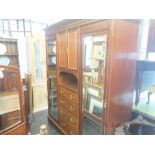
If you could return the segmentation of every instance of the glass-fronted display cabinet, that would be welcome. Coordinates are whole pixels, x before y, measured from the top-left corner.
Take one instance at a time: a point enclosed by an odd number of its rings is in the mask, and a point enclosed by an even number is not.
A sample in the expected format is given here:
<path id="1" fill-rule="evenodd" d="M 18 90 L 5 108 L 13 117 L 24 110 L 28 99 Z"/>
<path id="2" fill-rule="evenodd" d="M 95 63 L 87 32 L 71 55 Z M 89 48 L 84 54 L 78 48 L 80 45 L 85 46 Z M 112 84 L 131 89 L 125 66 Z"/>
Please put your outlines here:
<path id="1" fill-rule="evenodd" d="M 53 118 L 53 119 L 57 121 L 58 117 L 57 104 L 57 94 L 56 77 L 56 41 L 54 40 L 50 41 L 47 41 L 47 58 L 48 74 L 48 96 L 49 116 Z"/>

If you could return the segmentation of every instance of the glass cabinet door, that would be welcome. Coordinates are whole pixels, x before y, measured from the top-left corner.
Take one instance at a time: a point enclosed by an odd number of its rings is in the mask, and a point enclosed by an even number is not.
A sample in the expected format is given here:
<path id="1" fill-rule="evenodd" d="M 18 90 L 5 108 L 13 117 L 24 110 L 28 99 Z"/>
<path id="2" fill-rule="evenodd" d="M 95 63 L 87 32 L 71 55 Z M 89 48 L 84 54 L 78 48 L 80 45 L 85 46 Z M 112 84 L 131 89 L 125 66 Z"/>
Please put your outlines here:
<path id="1" fill-rule="evenodd" d="M 57 102 L 57 91 L 56 82 L 57 84 L 56 79 L 56 42 L 55 40 L 53 41 L 48 41 L 47 44 L 47 53 L 48 59 L 47 57 L 48 69 L 48 89 L 49 93 L 48 91 L 49 97 L 48 97 L 49 99 L 49 112 L 52 117 L 57 120 L 58 119 Z"/>
<path id="2" fill-rule="evenodd" d="M 0 64 L 0 134 L 3 131 L 7 130 L 20 123 L 23 119 L 22 102 L 22 94 L 21 81 L 19 71 L 18 69 L 14 67 L 10 67 L 2 66 Z"/>

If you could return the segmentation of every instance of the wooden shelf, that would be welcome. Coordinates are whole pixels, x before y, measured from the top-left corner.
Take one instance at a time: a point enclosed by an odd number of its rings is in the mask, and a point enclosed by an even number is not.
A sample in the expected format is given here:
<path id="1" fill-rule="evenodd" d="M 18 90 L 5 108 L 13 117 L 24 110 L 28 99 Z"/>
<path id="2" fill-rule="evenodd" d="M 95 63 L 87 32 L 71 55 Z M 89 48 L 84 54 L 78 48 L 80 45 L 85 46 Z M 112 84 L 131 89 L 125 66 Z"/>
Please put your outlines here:
<path id="1" fill-rule="evenodd" d="M 57 56 L 54 54 L 48 54 L 48 56 Z"/>
<path id="2" fill-rule="evenodd" d="M 56 64 L 48 64 L 48 66 L 56 66 Z"/>
<path id="3" fill-rule="evenodd" d="M 61 86 L 68 89 L 77 93 L 78 91 L 77 85 L 75 85 L 68 83 L 64 84 L 60 83 L 60 87 Z"/>
<path id="4" fill-rule="evenodd" d="M 1 56 L 18 56 L 18 54 L 3 54 L 5 55 L 0 55 Z"/>

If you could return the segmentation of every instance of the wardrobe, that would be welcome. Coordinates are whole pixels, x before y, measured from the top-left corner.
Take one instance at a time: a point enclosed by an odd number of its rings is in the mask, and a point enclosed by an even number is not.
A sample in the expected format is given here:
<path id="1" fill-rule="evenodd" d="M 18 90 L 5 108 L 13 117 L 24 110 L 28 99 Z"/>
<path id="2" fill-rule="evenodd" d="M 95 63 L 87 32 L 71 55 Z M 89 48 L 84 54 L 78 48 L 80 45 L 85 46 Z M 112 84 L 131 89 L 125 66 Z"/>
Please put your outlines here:
<path id="1" fill-rule="evenodd" d="M 131 120 L 132 111 L 133 95 L 137 50 L 138 39 L 139 21 L 135 20 L 93 20 L 78 19 L 76 20 L 64 20 L 45 29 L 47 50 L 47 56 L 48 98 L 48 119 L 64 134 L 85 134 L 83 131 L 84 125 L 84 119 L 87 118 L 101 127 L 101 131 L 100 134 L 114 134 L 115 128 L 119 126 L 124 122 Z M 51 86 L 55 83 L 55 87 L 54 88 L 56 93 L 54 96 Z M 56 96 L 56 103 L 53 107 L 53 97 Z M 52 58 L 53 52 L 53 48 L 55 59 Z M 86 123 L 86 129 L 90 129 Z M 90 106 L 86 106 L 89 102 Z M 50 76 L 55 77 L 55 80 Z M 54 47 L 50 48 L 52 44 Z M 54 59 L 54 65 L 52 65 Z"/>

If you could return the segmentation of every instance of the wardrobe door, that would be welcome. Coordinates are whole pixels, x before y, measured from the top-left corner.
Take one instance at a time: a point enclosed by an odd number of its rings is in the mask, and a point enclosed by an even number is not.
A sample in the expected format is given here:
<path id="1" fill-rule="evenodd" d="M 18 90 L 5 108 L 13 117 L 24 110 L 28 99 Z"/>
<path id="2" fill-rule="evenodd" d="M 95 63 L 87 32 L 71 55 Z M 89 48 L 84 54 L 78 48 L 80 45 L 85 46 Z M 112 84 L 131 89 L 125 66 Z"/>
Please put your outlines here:
<path id="1" fill-rule="evenodd" d="M 58 47 L 57 45 L 58 53 L 58 67 L 62 68 L 66 68 L 67 66 L 67 50 L 66 52 L 67 46 L 67 35 L 66 31 L 64 31 L 57 34 L 57 43 Z"/>
<path id="2" fill-rule="evenodd" d="M 79 29 L 75 28 L 77 29 L 70 29 L 68 32 L 68 46 L 67 50 L 68 54 L 68 69 L 75 70 L 77 71 L 78 67 L 78 43 L 79 33 Z"/>
<path id="3" fill-rule="evenodd" d="M 111 23 L 110 39 L 108 55 L 108 72 L 106 80 L 107 91 L 105 99 L 105 103 L 107 103 L 105 107 L 104 117 L 105 119 L 104 128 L 105 134 L 114 134 L 116 128 L 120 126 L 122 123 L 127 122 L 131 120 L 132 110 L 133 99 L 134 85 L 134 81 L 136 65 L 136 56 L 138 36 L 138 29 L 139 27 L 137 23 L 133 23 L 129 21 L 125 20 L 113 20 Z"/>

